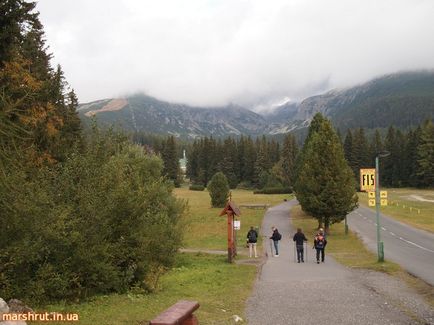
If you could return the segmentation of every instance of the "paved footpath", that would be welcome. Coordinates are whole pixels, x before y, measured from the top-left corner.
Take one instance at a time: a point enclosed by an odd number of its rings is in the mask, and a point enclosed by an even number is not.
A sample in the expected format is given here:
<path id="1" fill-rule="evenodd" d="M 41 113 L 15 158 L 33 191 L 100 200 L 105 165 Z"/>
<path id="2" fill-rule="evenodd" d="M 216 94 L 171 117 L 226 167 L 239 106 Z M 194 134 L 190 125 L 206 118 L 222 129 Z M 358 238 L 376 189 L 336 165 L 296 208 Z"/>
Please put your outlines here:
<path id="1" fill-rule="evenodd" d="M 272 225 L 276 226 L 283 237 L 280 243 L 280 257 L 273 257 L 269 254 L 270 248 L 267 238 L 265 244 L 268 252 L 268 256 L 257 281 L 252 295 L 247 302 L 246 316 L 249 325 L 280 324 L 284 325 L 291 324 L 400 324 L 431 324 L 433 314 L 430 308 L 423 310 L 424 320 L 416 318 L 411 312 L 404 313 L 374 286 L 370 286 L 366 283 L 368 276 L 364 273 L 353 271 L 338 264 L 331 257 L 326 255 L 325 263 L 316 264 L 312 247 L 312 239 L 308 238 L 310 242 L 308 246 L 308 261 L 304 263 L 294 263 L 292 236 L 295 232 L 291 228 L 289 210 L 297 201 L 293 200 L 269 209 L 265 216 L 262 227 L 263 235 L 270 235 Z M 422 305 L 419 301 L 413 302 L 415 306 Z"/>

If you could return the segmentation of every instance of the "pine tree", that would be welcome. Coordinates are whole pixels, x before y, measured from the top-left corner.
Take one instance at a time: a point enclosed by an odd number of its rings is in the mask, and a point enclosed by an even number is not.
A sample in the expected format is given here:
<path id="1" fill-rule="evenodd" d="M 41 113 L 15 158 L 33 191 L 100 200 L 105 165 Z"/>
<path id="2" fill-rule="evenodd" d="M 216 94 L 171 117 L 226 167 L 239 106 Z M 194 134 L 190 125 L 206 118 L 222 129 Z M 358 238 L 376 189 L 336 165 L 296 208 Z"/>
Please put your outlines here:
<path id="1" fill-rule="evenodd" d="M 225 139 L 223 145 L 221 145 L 221 153 L 219 156 L 219 171 L 223 172 L 227 178 L 230 186 L 230 188 L 235 188 L 238 184 L 238 179 L 235 168 L 236 166 L 236 142 L 230 137 Z"/>
<path id="2" fill-rule="evenodd" d="M 370 156 L 369 164 L 370 166 L 374 166 L 375 164 L 375 157 L 376 157 L 378 153 L 382 152 L 384 149 L 381 136 L 379 131 L 380 130 L 376 129 L 374 135 L 370 144 L 369 150 Z"/>
<path id="3" fill-rule="evenodd" d="M 434 187 L 434 125 L 432 121 L 428 121 L 423 124 L 421 135 L 420 142 L 417 148 L 417 174 L 420 178 L 421 182 L 420 181 L 419 186 L 424 187 Z"/>
<path id="4" fill-rule="evenodd" d="M 356 179 L 358 179 L 361 168 L 365 168 L 370 166 L 369 151 L 368 143 L 366 138 L 365 133 L 363 128 L 360 128 L 354 132 L 352 150 L 352 162 L 351 166 Z"/>
<path id="5" fill-rule="evenodd" d="M 294 136 L 289 133 L 285 136 L 282 149 L 281 156 L 279 161 L 276 165 L 274 169 L 276 174 L 280 175 L 280 179 L 285 186 L 292 187 L 294 183 L 295 174 L 295 168 L 296 160 L 298 153 L 298 147 Z"/>
<path id="6" fill-rule="evenodd" d="M 211 199 L 211 203 L 212 207 L 224 207 L 227 201 L 229 193 L 229 185 L 226 176 L 221 172 L 217 172 L 219 173 L 214 174 L 209 183 L 207 189 L 210 195 Z"/>
<path id="7" fill-rule="evenodd" d="M 417 160 L 418 158 L 418 148 L 421 142 L 422 130 L 421 126 L 418 126 L 415 130 L 408 133 L 407 138 L 406 156 L 405 158 L 407 162 L 407 167 L 409 170 L 408 175 L 408 179 L 406 183 L 407 186 L 418 187 L 422 183 L 423 179 L 417 174 L 418 164 Z"/>
<path id="8" fill-rule="evenodd" d="M 42 25 L 39 20 L 38 13 L 34 11 L 36 3 L 17 0 L 5 0 L 0 3 L 0 39 L 2 45 L 0 51 L 0 89 L 3 118 L 7 119 L 18 129 L 25 130 L 26 136 L 25 141 L 13 140 L 13 142 L 22 142 L 17 146 L 26 148 L 27 159 L 37 166 L 47 163 L 53 164 L 60 160 L 64 159 L 66 148 L 71 146 L 74 140 L 78 140 L 74 134 L 69 132 L 71 127 L 68 120 L 71 115 L 66 116 L 67 108 L 65 97 L 66 84 L 60 66 L 55 72 L 50 65 L 51 55 L 47 53 Z M 74 125 L 78 124 L 78 117 L 75 117 Z M 72 105 L 68 110 L 72 114 Z"/>
<path id="9" fill-rule="evenodd" d="M 313 128 L 309 130 L 309 137 L 303 149 L 303 164 L 300 169 L 296 184 L 296 189 L 297 197 L 303 209 L 319 221 L 320 225 L 323 221 L 327 232 L 330 225 L 336 222 L 340 222 L 350 212 L 357 207 L 357 198 L 353 173 L 345 160 L 343 148 L 330 122 L 323 118 L 319 113 L 313 118 L 316 122 Z"/>
<path id="10" fill-rule="evenodd" d="M 179 187 L 181 183 L 181 179 L 180 170 L 179 160 L 178 147 L 174 136 L 169 136 L 165 142 L 164 141 L 163 148 L 161 154 L 163 161 L 164 165 L 163 174 L 167 176 L 171 180 L 174 182 L 175 187 Z"/>

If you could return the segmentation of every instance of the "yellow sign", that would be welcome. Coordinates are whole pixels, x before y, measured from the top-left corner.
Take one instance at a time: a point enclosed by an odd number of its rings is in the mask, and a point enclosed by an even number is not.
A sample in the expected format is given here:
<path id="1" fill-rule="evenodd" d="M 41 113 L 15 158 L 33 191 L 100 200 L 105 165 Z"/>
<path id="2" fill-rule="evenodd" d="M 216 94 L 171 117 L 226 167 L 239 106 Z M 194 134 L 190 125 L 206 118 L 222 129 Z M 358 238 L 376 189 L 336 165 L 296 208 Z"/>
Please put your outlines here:
<path id="1" fill-rule="evenodd" d="M 371 199 L 375 199 L 375 192 L 370 191 L 369 193 L 368 191 L 368 197 Z"/>
<path id="2" fill-rule="evenodd" d="M 388 200 L 386 199 L 381 199 L 380 202 L 381 206 L 387 206 L 388 204 Z"/>
<path id="3" fill-rule="evenodd" d="M 387 197 L 387 191 L 380 191 L 380 198 L 386 199 Z"/>
<path id="4" fill-rule="evenodd" d="M 363 191 L 374 191 L 375 189 L 375 169 L 370 168 L 372 169 L 360 169 L 360 190 Z"/>
<path id="5" fill-rule="evenodd" d="M 374 199 L 369 199 L 368 201 L 368 205 L 371 206 L 375 206 L 376 204 L 376 200 Z"/>

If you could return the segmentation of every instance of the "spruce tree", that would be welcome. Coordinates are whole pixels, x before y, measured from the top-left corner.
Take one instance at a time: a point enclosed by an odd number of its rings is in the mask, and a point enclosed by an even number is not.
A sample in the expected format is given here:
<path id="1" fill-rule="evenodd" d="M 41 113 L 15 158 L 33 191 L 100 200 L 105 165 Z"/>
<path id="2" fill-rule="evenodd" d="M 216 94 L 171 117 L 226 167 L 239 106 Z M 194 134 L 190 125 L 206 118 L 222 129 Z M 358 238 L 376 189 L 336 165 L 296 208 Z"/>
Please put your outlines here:
<path id="1" fill-rule="evenodd" d="M 295 165 L 298 152 L 298 147 L 294 136 L 289 133 L 285 136 L 284 140 L 280 159 L 273 169 L 275 174 L 280 175 L 282 182 L 285 186 L 292 187 L 294 182 Z"/>
<path id="2" fill-rule="evenodd" d="M 420 143 L 417 148 L 417 174 L 421 180 L 419 184 L 422 187 L 434 187 L 434 125 L 432 121 L 428 121 L 423 124 L 420 141 Z"/>
<path id="3" fill-rule="evenodd" d="M 163 148 L 161 154 L 164 164 L 163 172 L 169 179 L 173 181 L 175 187 L 180 187 L 181 181 L 180 169 L 179 160 L 178 147 L 174 136 L 169 136 L 164 143 Z"/>
<path id="4" fill-rule="evenodd" d="M 303 149 L 303 164 L 300 168 L 296 184 L 296 189 L 297 197 L 303 209 L 319 221 L 320 226 L 323 222 L 327 231 L 331 224 L 342 221 L 348 213 L 357 207 L 357 198 L 353 173 L 345 160 L 343 148 L 330 122 L 324 118 L 318 113 L 315 117 L 316 122 L 313 129 L 309 129 L 309 137 Z"/>
<path id="5" fill-rule="evenodd" d="M 217 207 L 221 208 L 225 206 L 229 193 L 229 185 L 226 176 L 221 172 L 217 172 L 219 173 L 214 174 L 209 183 L 207 189 L 211 198 L 211 207 Z"/>

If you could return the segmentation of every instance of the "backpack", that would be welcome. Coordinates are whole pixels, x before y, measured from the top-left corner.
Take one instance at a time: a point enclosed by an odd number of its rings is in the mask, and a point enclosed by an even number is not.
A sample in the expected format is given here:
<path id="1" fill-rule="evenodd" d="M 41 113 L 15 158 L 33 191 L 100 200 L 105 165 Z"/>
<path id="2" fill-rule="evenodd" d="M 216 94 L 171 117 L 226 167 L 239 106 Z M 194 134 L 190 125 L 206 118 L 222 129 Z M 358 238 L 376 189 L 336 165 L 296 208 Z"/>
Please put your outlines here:
<path id="1" fill-rule="evenodd" d="M 254 231 L 249 231 L 249 240 L 253 242 L 256 242 L 257 240 L 257 235 L 256 231 L 252 230 Z"/>
<path id="2" fill-rule="evenodd" d="M 324 248 L 325 244 L 325 239 L 323 235 L 317 235 L 316 238 L 316 248 Z"/>
<path id="3" fill-rule="evenodd" d="M 276 236 L 277 240 L 281 240 L 282 239 L 282 235 L 277 231 L 277 232 Z"/>

